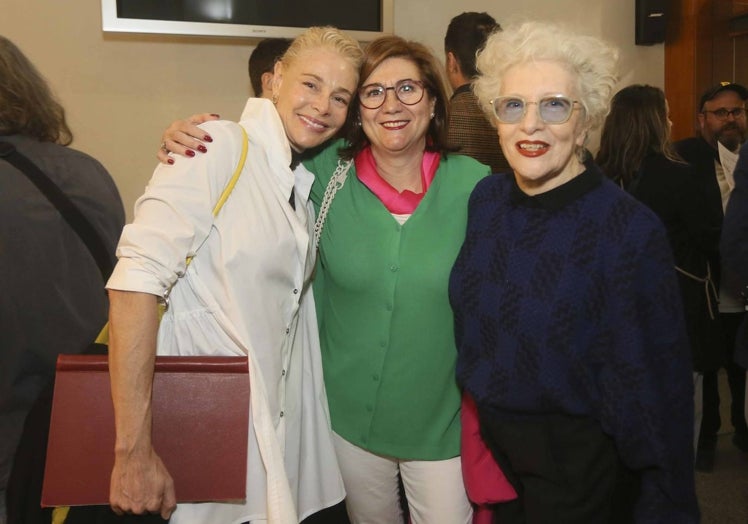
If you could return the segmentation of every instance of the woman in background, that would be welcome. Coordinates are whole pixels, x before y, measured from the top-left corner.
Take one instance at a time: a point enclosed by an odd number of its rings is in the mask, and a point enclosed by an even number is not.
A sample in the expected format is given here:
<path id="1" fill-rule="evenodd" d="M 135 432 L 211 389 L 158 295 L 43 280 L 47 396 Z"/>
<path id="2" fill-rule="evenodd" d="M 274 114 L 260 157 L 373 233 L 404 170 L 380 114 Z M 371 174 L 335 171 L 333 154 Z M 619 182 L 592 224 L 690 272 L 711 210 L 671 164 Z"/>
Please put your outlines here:
<path id="1" fill-rule="evenodd" d="M 518 494 L 518 500 L 498 505 L 496 521 L 503 524 L 522 523 L 698 522 L 694 485 L 692 436 L 693 422 L 691 366 L 672 258 L 663 226 L 653 213 L 610 182 L 594 164 L 581 161 L 587 134 L 604 120 L 615 79 L 616 51 L 598 39 L 577 35 L 550 24 L 528 22 L 491 35 L 478 58 L 479 77 L 473 86 L 480 102 L 496 121 L 501 146 L 514 174 L 497 174 L 480 182 L 470 197 L 466 238 L 451 275 L 450 288 L 458 350 L 457 380 L 476 400 L 482 434 Z"/>
<path id="2" fill-rule="evenodd" d="M 612 99 L 610 112 L 603 127 L 600 148 L 596 161 L 606 175 L 655 212 L 664 224 L 674 256 L 684 309 L 693 363 L 695 392 L 694 399 L 695 410 L 694 445 L 698 442 L 698 434 L 701 423 L 702 379 L 704 371 L 716 371 L 723 363 L 714 341 L 720 337 L 716 290 L 711 277 L 709 259 L 718 255 L 719 231 L 709 228 L 706 201 L 699 182 L 691 166 L 680 159 L 671 147 L 669 109 L 664 93 L 660 88 L 647 85 L 631 85 L 618 92 Z"/>

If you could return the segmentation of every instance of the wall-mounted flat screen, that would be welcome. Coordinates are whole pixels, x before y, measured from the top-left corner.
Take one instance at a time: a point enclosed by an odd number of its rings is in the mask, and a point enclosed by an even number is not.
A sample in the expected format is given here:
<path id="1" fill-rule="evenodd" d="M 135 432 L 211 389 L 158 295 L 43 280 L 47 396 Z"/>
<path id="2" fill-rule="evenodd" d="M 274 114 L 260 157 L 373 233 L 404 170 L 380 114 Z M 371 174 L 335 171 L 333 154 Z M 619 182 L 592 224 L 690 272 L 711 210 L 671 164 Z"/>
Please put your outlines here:
<path id="1" fill-rule="evenodd" d="M 101 0 L 103 31 L 262 38 L 269 37 L 280 37 L 293 38 L 309 26 L 322 25 L 332 25 L 344 30 L 357 39 L 365 41 L 393 32 L 393 0 Z"/>

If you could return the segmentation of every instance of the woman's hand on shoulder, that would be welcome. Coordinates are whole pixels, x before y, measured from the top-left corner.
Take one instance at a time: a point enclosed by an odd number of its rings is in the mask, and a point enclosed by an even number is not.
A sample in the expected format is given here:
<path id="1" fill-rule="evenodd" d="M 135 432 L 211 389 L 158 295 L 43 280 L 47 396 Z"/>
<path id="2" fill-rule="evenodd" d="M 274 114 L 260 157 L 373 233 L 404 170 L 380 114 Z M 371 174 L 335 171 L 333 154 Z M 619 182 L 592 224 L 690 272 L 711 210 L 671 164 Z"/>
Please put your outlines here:
<path id="1" fill-rule="evenodd" d="M 174 121 L 165 131 L 162 136 L 162 142 L 157 154 L 159 161 L 166 164 L 173 164 L 174 160 L 170 157 L 170 153 L 188 157 L 194 157 L 197 151 L 203 153 L 208 152 L 205 143 L 212 142 L 212 137 L 203 130 L 197 126 L 203 122 L 220 119 L 219 115 L 211 113 L 194 114 L 187 119 Z"/>

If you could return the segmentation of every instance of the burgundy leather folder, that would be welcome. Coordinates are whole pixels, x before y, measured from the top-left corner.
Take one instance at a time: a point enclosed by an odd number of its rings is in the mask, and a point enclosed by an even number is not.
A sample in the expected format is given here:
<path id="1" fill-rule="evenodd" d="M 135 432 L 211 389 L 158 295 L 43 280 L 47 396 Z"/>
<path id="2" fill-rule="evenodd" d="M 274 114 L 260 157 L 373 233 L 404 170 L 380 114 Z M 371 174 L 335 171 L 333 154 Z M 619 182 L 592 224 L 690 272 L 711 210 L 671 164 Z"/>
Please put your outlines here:
<path id="1" fill-rule="evenodd" d="M 249 403 L 249 385 L 247 357 L 156 357 L 153 392 L 153 445 L 173 478 L 178 502 L 244 500 L 246 495 L 246 470 Z M 111 471 L 113 466 L 115 433 L 107 357 L 98 355 L 60 355 L 58 360 L 41 506 L 63 506 L 108 504 Z"/>

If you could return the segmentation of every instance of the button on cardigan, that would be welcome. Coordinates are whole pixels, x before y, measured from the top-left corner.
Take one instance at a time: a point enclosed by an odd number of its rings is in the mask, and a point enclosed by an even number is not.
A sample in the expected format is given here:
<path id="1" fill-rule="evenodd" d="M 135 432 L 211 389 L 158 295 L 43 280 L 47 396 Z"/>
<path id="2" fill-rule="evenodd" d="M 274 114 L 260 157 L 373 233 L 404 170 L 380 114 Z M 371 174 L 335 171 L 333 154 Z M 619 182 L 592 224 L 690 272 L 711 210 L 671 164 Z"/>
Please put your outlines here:
<path id="1" fill-rule="evenodd" d="M 443 156 L 431 185 L 413 214 L 401 225 L 370 190 L 356 178 L 355 167 L 351 167 L 345 184 L 332 201 L 320 242 L 320 258 L 315 281 L 325 379 L 334 431 L 353 444 L 373 452 L 405 459 L 424 460 L 442 460 L 459 455 L 460 423 L 460 393 L 455 380 L 456 355 L 452 314 L 447 294 L 449 272 L 464 237 L 468 197 L 477 181 L 489 174 L 489 169 L 470 158 L 458 155 Z M 338 143 L 333 145 L 307 165 L 316 176 L 311 198 L 318 203 L 337 162 Z"/>

